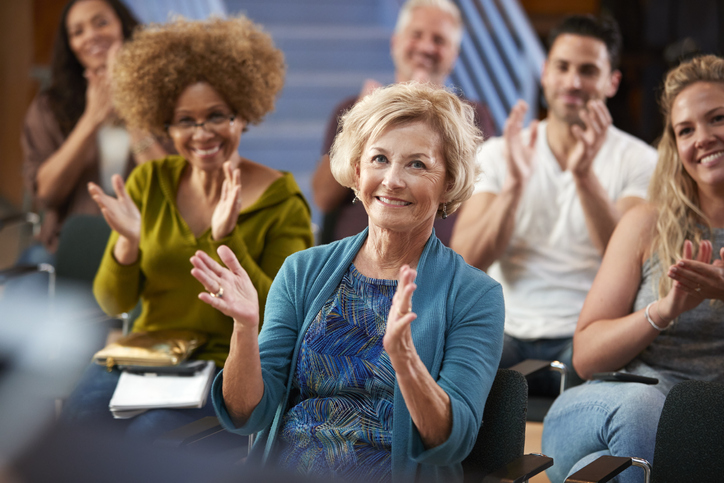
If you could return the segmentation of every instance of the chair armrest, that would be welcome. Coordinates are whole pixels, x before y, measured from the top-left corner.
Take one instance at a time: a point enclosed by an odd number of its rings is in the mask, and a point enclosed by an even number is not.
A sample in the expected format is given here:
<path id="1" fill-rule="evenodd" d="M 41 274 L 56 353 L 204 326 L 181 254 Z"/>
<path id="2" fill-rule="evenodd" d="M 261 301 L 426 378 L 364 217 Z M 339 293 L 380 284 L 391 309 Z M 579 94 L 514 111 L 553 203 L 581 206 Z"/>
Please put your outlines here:
<path id="1" fill-rule="evenodd" d="M 558 361 L 541 360 L 533 359 L 527 359 L 509 368 L 510 369 L 522 373 L 527 378 L 530 376 L 545 370 L 553 370 L 561 373 L 560 393 L 564 391 L 566 387 L 567 374 L 568 370 L 566 365 Z"/>
<path id="2" fill-rule="evenodd" d="M 566 479 L 564 483 L 604 483 L 609 481 L 623 471 L 633 465 L 643 467 L 645 474 L 644 482 L 648 483 L 650 476 L 650 464 L 645 460 L 639 458 L 625 457 L 618 457 L 606 455 L 600 457 Z"/>
<path id="3" fill-rule="evenodd" d="M 211 435 L 219 431 L 224 431 L 216 417 L 209 416 L 200 419 L 169 432 L 162 434 L 154 443 L 155 445 L 171 447 L 179 447 L 194 443 L 194 442 Z"/>
<path id="4" fill-rule="evenodd" d="M 0 230 L 2 230 L 5 226 L 22 223 L 30 223 L 33 227 L 33 234 L 36 236 L 40 226 L 40 217 L 38 214 L 31 212 L 25 213 L 14 213 L 5 215 L 0 217 Z"/>
<path id="5" fill-rule="evenodd" d="M 251 450 L 255 435 L 250 435 L 246 438 L 236 434 L 228 432 L 223 428 L 215 416 L 207 416 L 162 435 L 154 441 L 154 445 L 165 446 L 171 448 L 199 449 L 203 448 L 214 453 L 227 452 L 237 455 L 237 459 L 243 459 Z"/>
<path id="6" fill-rule="evenodd" d="M 489 474 L 483 478 L 482 483 L 523 483 L 553 465 L 553 459 L 544 455 L 538 454 L 528 454 L 517 458 L 503 467 Z"/>

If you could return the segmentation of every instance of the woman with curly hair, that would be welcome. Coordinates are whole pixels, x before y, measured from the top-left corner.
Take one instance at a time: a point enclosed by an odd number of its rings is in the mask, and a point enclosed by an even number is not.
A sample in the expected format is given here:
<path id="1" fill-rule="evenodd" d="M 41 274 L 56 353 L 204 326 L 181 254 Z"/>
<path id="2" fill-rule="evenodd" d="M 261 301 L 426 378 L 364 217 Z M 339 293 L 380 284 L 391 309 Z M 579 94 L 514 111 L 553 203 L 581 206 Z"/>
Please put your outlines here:
<path id="1" fill-rule="evenodd" d="M 658 148 L 659 160 L 649 188 L 650 203 L 633 210 L 620 221 L 608 246 L 603 262 L 582 310 L 574 337 L 574 367 L 580 376 L 589 379 L 596 373 L 620 370 L 659 379 L 657 385 L 594 381 L 566 391 L 555 401 L 544 422 L 543 451 L 557 460 L 555 466 L 547 471 L 553 482 L 563 481 L 567 474 L 602 455 L 637 456 L 652 462 L 657 425 L 666 395 L 674 384 L 685 380 L 724 381 L 724 185 L 724 59 L 713 56 L 703 56 L 684 63 L 667 74 L 661 101 L 665 122 L 665 129 Z M 640 481 L 640 476 L 630 470 L 619 474 L 619 481 Z"/>
<path id="2" fill-rule="evenodd" d="M 207 342 L 197 354 L 198 358 L 212 360 L 221 368 L 228 355 L 234 321 L 197 299 L 198 284 L 189 273 L 189 260 L 197 250 L 215 256 L 216 249 L 223 244 L 234 250 L 258 294 L 258 305 L 263 308 L 272 280 L 287 256 L 311 245 L 310 210 L 291 174 L 280 172 L 240 156 L 236 151 L 247 123 L 258 123 L 274 106 L 276 96 L 284 82 L 284 55 L 275 48 L 270 37 L 248 19 L 242 17 L 229 20 L 190 21 L 180 20 L 139 30 L 118 54 L 113 74 L 115 107 L 128 124 L 170 137 L 178 153 L 137 167 L 125 185 L 120 176 L 113 177 L 116 197 L 108 196 L 93 182 L 88 189 L 113 231 L 94 283 L 94 293 L 102 309 L 111 315 L 131 310 L 140 298 L 142 310 L 132 330 L 190 329 L 205 334 Z M 111 420 L 108 404 L 120 372 L 92 366 L 67 406 L 65 420 Z M 184 424 L 214 410 L 207 408 L 199 410 L 154 410 L 133 419 L 127 431 L 148 434 Z M 220 299 L 225 295 L 220 289 L 212 294 Z"/>
<path id="3" fill-rule="evenodd" d="M 113 172 L 122 173 L 125 177 L 136 164 L 165 155 L 165 149 L 145 131 L 132 129 L 127 132 L 114 113 L 111 99 L 108 66 L 115 52 L 124 40 L 128 39 L 138 22 L 120 0 L 71 0 L 63 9 L 51 59 L 52 84 L 33 101 L 26 116 L 22 139 L 24 154 L 24 174 L 29 191 L 33 194 L 38 207 L 44 210 L 44 218 L 40 238 L 43 247 L 35 247 L 23 257 L 22 263 L 52 262 L 62 222 L 71 214 L 82 213 L 99 214 L 98 208 L 89 195 L 86 186 L 88 182 L 97 182 L 110 189 L 110 179 Z"/>

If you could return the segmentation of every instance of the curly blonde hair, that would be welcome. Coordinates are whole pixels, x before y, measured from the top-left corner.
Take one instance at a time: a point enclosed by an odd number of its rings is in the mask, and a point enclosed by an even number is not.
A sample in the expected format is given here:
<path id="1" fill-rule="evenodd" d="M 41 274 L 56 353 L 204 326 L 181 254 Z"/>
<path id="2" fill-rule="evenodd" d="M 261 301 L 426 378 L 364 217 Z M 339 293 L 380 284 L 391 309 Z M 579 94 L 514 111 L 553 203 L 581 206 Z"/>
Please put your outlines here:
<path id="1" fill-rule="evenodd" d="M 451 185 L 446 194 L 446 210 L 449 215 L 471 196 L 481 169 L 475 161 L 476 152 L 484 138 L 474 119 L 474 109 L 449 90 L 415 82 L 395 84 L 376 90 L 361 100 L 340 119 L 340 132 L 336 137 L 330 151 L 330 165 L 333 176 L 342 185 L 356 190 L 356 169 L 360 163 L 364 148 L 369 140 L 374 141 L 388 129 L 417 122 L 425 122 L 439 134 L 446 166 L 446 180 Z M 442 214 L 443 206 L 439 206 L 437 216 Z"/>
<path id="2" fill-rule="evenodd" d="M 671 110 L 676 97 L 687 87 L 697 82 L 710 82 L 724 84 L 724 59 L 711 55 L 706 55 L 687 61 L 670 71 L 665 79 L 660 102 L 665 122 L 664 131 L 658 146 L 658 162 L 649 186 L 649 198 L 658 210 L 658 217 L 653 241 L 652 252 L 658 256 L 662 273 L 664 269 L 682 258 L 684 242 L 688 239 L 693 241 L 695 249 L 705 235 L 702 225 L 706 227 L 710 237 L 711 231 L 711 222 L 699 206 L 698 188 L 695 182 L 684 168 L 678 154 L 675 135 L 671 121 Z M 672 287 L 673 281 L 668 277 L 661 275 L 658 290 L 660 297 L 664 297 Z"/>
<path id="3" fill-rule="evenodd" d="M 283 86 L 285 70 L 283 53 L 275 47 L 271 38 L 262 28 L 243 16 L 230 19 L 212 19 L 204 21 L 175 20 L 167 24 L 152 24 L 135 32 L 132 39 L 123 46 L 117 57 L 113 71 L 113 98 L 117 112 L 129 125 L 161 135 L 165 133 L 165 124 L 171 121 L 177 99 L 186 87 L 199 82 L 207 82 L 220 94 L 237 116 L 250 124 L 258 124 L 267 113 L 273 110 L 276 96 Z"/>

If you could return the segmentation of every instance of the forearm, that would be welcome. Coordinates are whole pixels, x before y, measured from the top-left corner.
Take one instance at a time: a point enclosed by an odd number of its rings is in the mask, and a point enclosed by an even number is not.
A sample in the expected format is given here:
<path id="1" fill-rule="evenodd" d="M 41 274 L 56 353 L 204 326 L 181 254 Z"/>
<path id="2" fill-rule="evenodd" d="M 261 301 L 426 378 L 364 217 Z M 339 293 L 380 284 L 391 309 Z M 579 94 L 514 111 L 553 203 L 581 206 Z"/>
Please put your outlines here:
<path id="1" fill-rule="evenodd" d="M 225 364 L 222 389 L 224 402 L 228 413 L 236 427 L 242 426 L 248 419 L 261 400 L 264 392 L 264 385 L 262 377 L 258 342 L 257 329 L 252 326 L 246 326 L 242 323 L 235 321 L 231 340 L 229 356 Z"/>
<path id="2" fill-rule="evenodd" d="M 593 373 L 615 371 L 625 366 L 637 356 L 661 333 L 653 328 L 646 318 L 644 309 L 638 311 L 617 319 L 600 320 L 586 325 L 584 329 L 576 332 L 574 336 L 573 357 L 573 364 L 576 371 L 583 379 L 590 379 Z M 656 302 L 650 309 L 649 314 L 656 325 L 663 328 L 669 323 L 660 316 Z"/>
<path id="3" fill-rule="evenodd" d="M 327 213 L 333 210 L 342 203 L 349 193 L 349 189 L 339 184 L 333 176 L 331 172 L 329 155 L 324 154 L 320 159 L 312 179 L 312 185 L 314 201 L 323 213 Z"/>
<path id="4" fill-rule="evenodd" d="M 99 305 L 104 312 L 112 316 L 127 312 L 135 306 L 139 299 L 141 271 L 138 263 L 127 265 L 119 264 L 113 255 L 117 234 L 113 234 L 93 282 L 93 293 Z"/>
<path id="5" fill-rule="evenodd" d="M 574 176 L 577 191 L 582 207 L 588 232 L 595 248 L 603 255 L 615 228 L 622 215 L 609 197 L 595 174 L 590 170 L 586 176 Z"/>
<path id="6" fill-rule="evenodd" d="M 465 203 L 455 225 L 451 241 L 451 248 L 461 255 L 467 263 L 480 269 L 485 270 L 503 255 L 509 244 L 515 227 L 515 216 L 523 189 L 522 185 L 511 185 L 506 187 L 497 195 L 486 193 L 482 196 L 473 197 Z"/>
<path id="7" fill-rule="evenodd" d="M 74 189 L 82 173 L 86 168 L 84 156 L 90 144 L 94 141 L 98 126 L 92 120 L 82 117 L 65 141 L 38 169 L 35 181 L 37 189 L 37 197 L 43 206 L 52 207 L 63 203 Z"/>
<path id="8" fill-rule="evenodd" d="M 419 433 L 426 450 L 442 445 L 449 437 L 452 429 L 452 412 L 450 398 L 446 392 L 436 383 L 416 353 L 406 360 L 396 359 L 391 356 L 391 360 L 402 395 L 413 422 Z"/>

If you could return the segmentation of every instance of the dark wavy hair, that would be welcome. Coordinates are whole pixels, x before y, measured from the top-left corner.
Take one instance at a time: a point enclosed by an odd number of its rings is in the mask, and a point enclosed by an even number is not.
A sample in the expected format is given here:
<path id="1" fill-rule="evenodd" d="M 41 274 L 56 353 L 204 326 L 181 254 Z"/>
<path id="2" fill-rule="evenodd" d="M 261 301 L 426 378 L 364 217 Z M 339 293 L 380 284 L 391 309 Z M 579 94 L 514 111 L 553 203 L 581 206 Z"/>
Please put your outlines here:
<path id="1" fill-rule="evenodd" d="M 85 110 L 87 82 L 84 76 L 84 68 L 71 50 L 68 37 L 67 22 L 68 14 L 73 5 L 82 0 L 70 0 L 63 9 L 52 52 L 51 65 L 51 83 L 45 92 L 48 97 L 50 106 L 63 134 L 67 136 L 73 129 Z M 112 8 L 120 20 L 124 40 L 129 39 L 133 31 L 139 22 L 125 5 L 119 0 L 102 0 Z"/>

